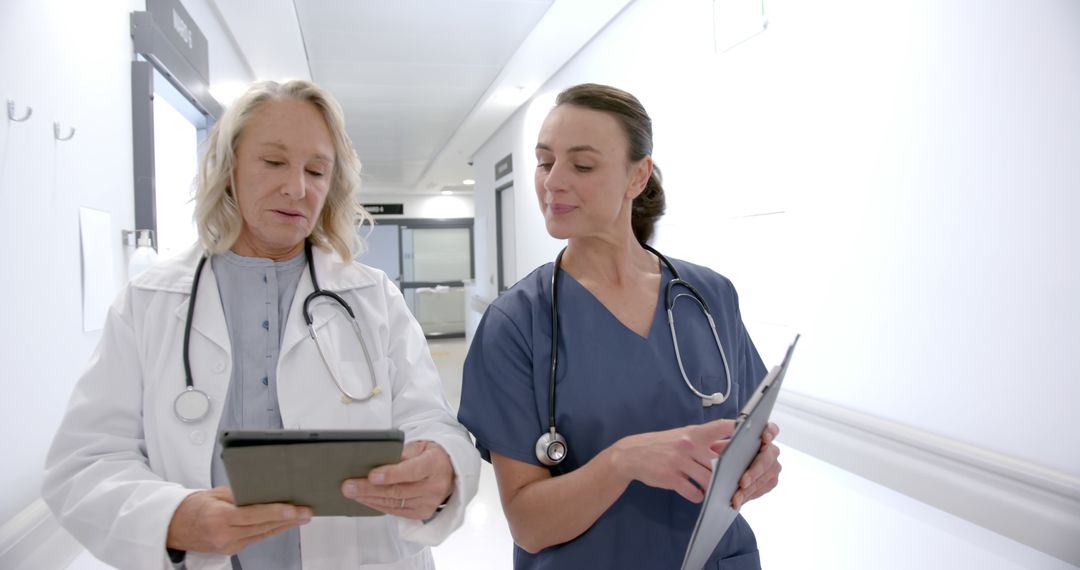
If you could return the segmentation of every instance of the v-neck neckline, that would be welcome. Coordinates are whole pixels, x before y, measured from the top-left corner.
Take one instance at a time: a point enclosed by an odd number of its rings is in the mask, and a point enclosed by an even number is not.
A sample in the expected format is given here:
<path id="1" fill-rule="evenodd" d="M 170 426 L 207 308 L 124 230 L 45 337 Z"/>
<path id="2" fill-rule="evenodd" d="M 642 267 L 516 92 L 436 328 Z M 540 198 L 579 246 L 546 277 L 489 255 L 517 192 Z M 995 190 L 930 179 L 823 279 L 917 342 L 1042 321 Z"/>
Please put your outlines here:
<path id="1" fill-rule="evenodd" d="M 658 323 L 665 320 L 660 313 L 663 312 L 663 296 L 666 268 L 663 263 L 658 261 L 660 272 L 660 278 L 656 294 L 656 302 L 654 307 L 652 320 L 647 330 L 647 334 L 643 336 L 628 326 L 620 319 L 591 291 L 565 270 L 561 271 L 561 276 L 567 278 L 578 288 L 612 320 L 628 333 L 645 343 L 653 336 L 654 330 Z"/>

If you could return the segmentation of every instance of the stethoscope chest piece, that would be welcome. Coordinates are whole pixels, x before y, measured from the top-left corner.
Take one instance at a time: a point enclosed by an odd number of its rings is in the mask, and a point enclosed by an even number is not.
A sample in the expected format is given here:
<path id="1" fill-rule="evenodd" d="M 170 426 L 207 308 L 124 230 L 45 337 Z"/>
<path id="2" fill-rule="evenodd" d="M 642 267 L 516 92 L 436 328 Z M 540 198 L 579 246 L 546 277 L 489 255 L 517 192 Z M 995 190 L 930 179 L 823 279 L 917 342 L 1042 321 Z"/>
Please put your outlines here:
<path id="1" fill-rule="evenodd" d="M 202 391 L 189 386 L 176 397 L 174 401 L 174 411 L 178 419 L 186 423 L 193 423 L 201 420 L 207 416 L 211 405 L 209 396 Z"/>
<path id="2" fill-rule="evenodd" d="M 535 447 L 535 452 L 538 460 L 545 466 L 554 466 L 559 464 L 565 459 L 568 450 L 566 441 L 564 437 L 553 429 L 543 433 L 541 437 L 537 440 Z"/>

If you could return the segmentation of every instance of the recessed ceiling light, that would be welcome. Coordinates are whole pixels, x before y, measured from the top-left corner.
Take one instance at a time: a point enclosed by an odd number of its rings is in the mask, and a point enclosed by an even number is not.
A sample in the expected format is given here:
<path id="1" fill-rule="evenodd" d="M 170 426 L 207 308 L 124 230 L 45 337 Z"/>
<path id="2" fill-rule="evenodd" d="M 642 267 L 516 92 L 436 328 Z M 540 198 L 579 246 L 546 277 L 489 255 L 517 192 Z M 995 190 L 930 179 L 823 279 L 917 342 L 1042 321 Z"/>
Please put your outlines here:
<path id="1" fill-rule="evenodd" d="M 475 180 L 473 179 L 464 179 L 463 181 L 462 179 L 462 184 L 467 185 L 473 185 L 475 184 Z"/>
<path id="2" fill-rule="evenodd" d="M 454 193 L 450 190 L 442 190 L 441 193 L 442 195 L 447 196 L 451 195 Z"/>
<path id="3" fill-rule="evenodd" d="M 247 91 L 248 84 L 240 81 L 226 81 L 209 86 L 210 93 L 222 106 L 227 107 Z"/>
<path id="4" fill-rule="evenodd" d="M 492 96 L 492 100 L 499 104 L 510 105 L 518 105 L 524 102 L 527 96 L 526 87 L 522 86 L 506 86 L 498 88 Z"/>

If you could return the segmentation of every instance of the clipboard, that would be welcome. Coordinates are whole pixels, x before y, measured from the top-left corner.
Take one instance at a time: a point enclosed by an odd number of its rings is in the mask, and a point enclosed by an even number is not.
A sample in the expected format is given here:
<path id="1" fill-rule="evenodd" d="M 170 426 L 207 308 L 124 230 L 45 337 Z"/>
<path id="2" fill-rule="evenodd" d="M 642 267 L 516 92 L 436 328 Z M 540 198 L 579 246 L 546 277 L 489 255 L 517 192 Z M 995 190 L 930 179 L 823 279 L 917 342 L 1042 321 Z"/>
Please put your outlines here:
<path id="1" fill-rule="evenodd" d="M 738 514 L 731 504 L 732 499 L 739 486 L 739 481 L 760 448 L 761 435 L 767 424 L 799 336 L 797 334 L 781 363 L 770 370 L 755 390 L 736 418 L 736 426 L 729 443 L 720 457 L 716 461 L 700 513 L 690 538 L 681 568 L 685 570 L 701 570 Z"/>
<path id="2" fill-rule="evenodd" d="M 229 430 L 221 434 L 222 458 L 236 502 L 239 506 L 280 502 L 311 507 L 314 516 L 378 516 L 382 513 L 343 496 L 340 489 L 342 482 L 350 478 L 364 477 L 375 466 L 399 463 L 405 434 L 400 430 Z"/>

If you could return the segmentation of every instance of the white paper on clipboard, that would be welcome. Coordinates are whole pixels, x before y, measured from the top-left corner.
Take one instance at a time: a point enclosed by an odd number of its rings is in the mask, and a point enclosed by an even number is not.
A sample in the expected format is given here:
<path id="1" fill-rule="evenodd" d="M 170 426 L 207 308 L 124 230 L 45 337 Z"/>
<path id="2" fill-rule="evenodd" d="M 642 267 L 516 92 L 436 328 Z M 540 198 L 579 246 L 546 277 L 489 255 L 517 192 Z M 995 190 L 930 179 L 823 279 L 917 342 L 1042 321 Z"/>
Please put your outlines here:
<path id="1" fill-rule="evenodd" d="M 738 514 L 730 503 L 739 485 L 739 481 L 760 448 L 761 434 L 767 424 L 798 338 L 797 334 L 782 362 L 769 371 L 740 412 L 737 419 L 738 423 L 729 443 L 715 465 L 697 522 L 691 536 L 682 565 L 683 570 L 701 570 Z"/>

